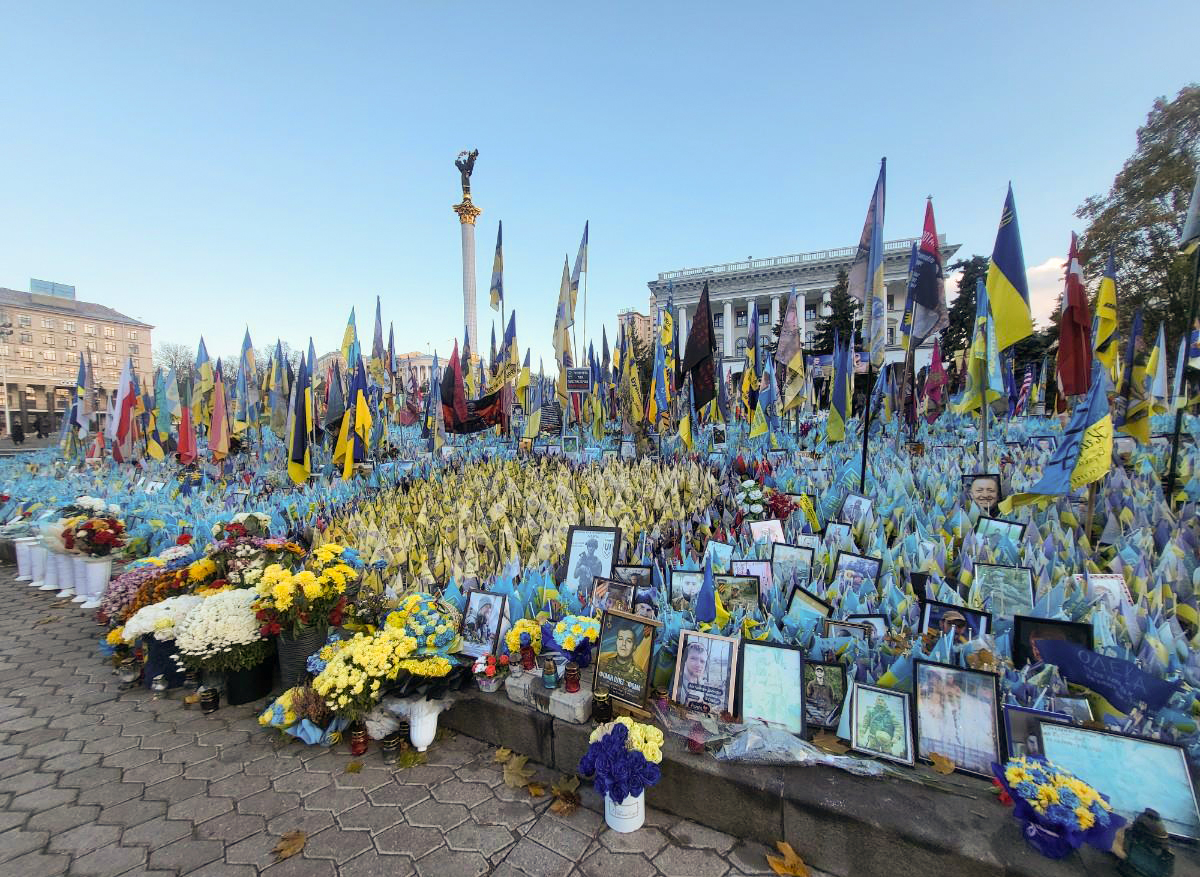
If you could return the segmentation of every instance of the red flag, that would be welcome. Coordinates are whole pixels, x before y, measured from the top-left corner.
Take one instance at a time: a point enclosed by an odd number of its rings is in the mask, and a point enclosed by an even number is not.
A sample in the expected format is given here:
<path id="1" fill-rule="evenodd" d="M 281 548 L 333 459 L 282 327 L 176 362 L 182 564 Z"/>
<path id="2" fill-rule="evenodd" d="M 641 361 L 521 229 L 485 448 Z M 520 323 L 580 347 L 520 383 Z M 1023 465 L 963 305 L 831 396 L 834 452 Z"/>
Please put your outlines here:
<path id="1" fill-rule="evenodd" d="M 942 363 L 939 341 L 935 338 L 930 367 L 923 388 L 926 403 L 925 414 L 927 422 L 932 423 L 939 417 L 943 410 L 944 389 L 948 381 L 947 375 Z"/>
<path id="2" fill-rule="evenodd" d="M 1064 395 L 1071 396 L 1087 394 L 1090 385 L 1092 351 L 1091 336 L 1092 321 L 1077 252 L 1077 236 L 1072 232 L 1060 324 L 1057 366 L 1061 391 Z"/>
<path id="3" fill-rule="evenodd" d="M 186 465 L 195 461 L 197 457 L 197 444 L 195 432 L 191 423 L 190 406 L 182 406 L 176 455 L 180 463 Z"/>

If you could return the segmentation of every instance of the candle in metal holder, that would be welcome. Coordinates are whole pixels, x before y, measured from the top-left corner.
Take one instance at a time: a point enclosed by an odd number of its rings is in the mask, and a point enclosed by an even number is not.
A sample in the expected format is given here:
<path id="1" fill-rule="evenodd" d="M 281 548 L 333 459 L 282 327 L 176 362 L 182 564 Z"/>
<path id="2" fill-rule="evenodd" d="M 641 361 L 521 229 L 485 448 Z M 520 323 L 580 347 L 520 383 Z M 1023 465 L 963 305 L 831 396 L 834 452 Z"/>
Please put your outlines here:
<path id="1" fill-rule="evenodd" d="M 357 724 L 352 727 L 350 738 L 350 753 L 354 756 L 360 756 L 366 753 L 368 746 L 368 734 L 366 728 L 361 724 Z"/>
<path id="2" fill-rule="evenodd" d="M 546 689 L 552 690 L 557 688 L 557 666 L 552 658 L 545 658 L 543 666 L 543 673 L 542 677 L 543 685 Z"/>
<path id="3" fill-rule="evenodd" d="M 394 732 L 383 737 L 380 742 L 380 750 L 385 764 L 391 764 L 395 762 L 399 753 L 402 741 L 399 732 Z"/>
<path id="4" fill-rule="evenodd" d="M 522 668 L 527 671 L 534 671 L 536 664 L 536 657 L 532 645 L 522 645 L 520 651 Z"/>
<path id="5" fill-rule="evenodd" d="M 119 666 L 118 673 L 120 679 L 123 687 L 133 687 L 137 682 L 141 672 L 141 667 L 136 658 L 130 657 L 123 660 Z"/>
<path id="6" fill-rule="evenodd" d="M 200 699 L 202 712 L 208 714 L 217 711 L 219 707 L 219 690 L 215 688 L 208 688 L 200 691 Z"/>
<path id="7" fill-rule="evenodd" d="M 165 674 L 157 674 L 151 681 L 150 689 L 154 692 L 152 699 L 156 700 L 167 696 L 168 692 L 168 684 Z"/>
<path id="8" fill-rule="evenodd" d="M 568 662 L 565 669 L 564 680 L 564 684 L 565 690 L 569 693 L 575 693 L 579 691 L 580 687 L 580 668 L 575 662 Z"/>
<path id="9" fill-rule="evenodd" d="M 594 691 L 593 695 L 592 720 L 599 724 L 606 723 L 613 720 L 613 709 L 610 696 L 608 689 L 599 689 Z"/>

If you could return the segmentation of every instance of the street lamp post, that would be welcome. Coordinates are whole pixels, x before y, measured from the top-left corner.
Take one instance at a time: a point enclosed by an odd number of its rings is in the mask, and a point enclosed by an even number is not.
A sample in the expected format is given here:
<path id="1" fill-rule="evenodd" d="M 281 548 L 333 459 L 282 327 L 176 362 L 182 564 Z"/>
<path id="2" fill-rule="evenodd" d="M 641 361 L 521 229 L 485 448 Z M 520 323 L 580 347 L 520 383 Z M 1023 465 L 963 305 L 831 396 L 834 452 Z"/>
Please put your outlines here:
<path id="1" fill-rule="evenodd" d="M 0 357 L 0 386 L 3 390 L 4 400 L 5 429 L 6 435 L 12 436 L 7 376 L 7 356 Z M 11 321 L 4 321 L 0 326 L 0 344 L 6 343 L 8 338 L 13 334 Z"/>

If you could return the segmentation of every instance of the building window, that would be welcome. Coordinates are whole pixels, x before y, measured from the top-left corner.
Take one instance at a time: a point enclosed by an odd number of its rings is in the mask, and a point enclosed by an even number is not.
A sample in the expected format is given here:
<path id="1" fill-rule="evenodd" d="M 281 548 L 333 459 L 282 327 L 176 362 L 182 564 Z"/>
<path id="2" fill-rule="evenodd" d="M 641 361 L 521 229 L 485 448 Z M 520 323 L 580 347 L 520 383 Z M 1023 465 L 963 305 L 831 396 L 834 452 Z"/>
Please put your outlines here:
<path id="1" fill-rule="evenodd" d="M 78 354 L 73 351 L 66 351 L 64 354 L 64 362 L 75 362 L 77 358 Z"/>
<path id="2" fill-rule="evenodd" d="M 894 297 L 890 292 L 887 296 L 887 307 L 888 311 L 895 310 Z"/>
<path id="3" fill-rule="evenodd" d="M 128 346 L 128 353 L 135 355 L 139 353 L 138 345 L 134 343 L 130 343 Z"/>
<path id="4" fill-rule="evenodd" d="M 31 332 L 23 332 L 19 333 L 19 343 L 28 344 L 33 344 L 33 336 Z"/>
<path id="5" fill-rule="evenodd" d="M 75 348 L 77 345 L 77 339 L 73 338 L 66 338 L 66 346 L 69 348 Z"/>
<path id="6" fill-rule="evenodd" d="M 95 341 L 86 341 L 85 343 L 86 349 L 90 351 L 94 351 L 97 349 Z"/>
<path id="7" fill-rule="evenodd" d="M 32 366 L 24 366 L 23 369 L 23 373 L 26 374 L 32 374 L 33 370 Z"/>
<path id="8" fill-rule="evenodd" d="M 805 314 L 805 319 L 808 321 L 812 321 L 816 319 L 816 309 L 806 309 Z"/>
<path id="9" fill-rule="evenodd" d="M 758 313 L 758 319 L 759 325 L 769 325 L 769 320 L 770 316 L 768 310 L 764 310 Z"/>
<path id="10" fill-rule="evenodd" d="M 737 339 L 735 346 L 736 354 L 739 357 L 744 357 L 746 354 L 746 349 L 747 343 L 746 339 L 743 337 Z"/>
<path id="11" fill-rule="evenodd" d="M 33 360 L 33 352 L 32 348 L 20 348 L 20 358 L 29 360 Z"/>
<path id="12" fill-rule="evenodd" d="M 84 333 L 87 335 L 95 335 L 95 326 L 92 324 L 84 324 Z"/>
<path id="13" fill-rule="evenodd" d="M 75 333 L 75 325 L 74 321 L 64 321 L 63 326 L 64 331 L 71 333 Z"/>
<path id="14" fill-rule="evenodd" d="M 887 330 L 887 346 L 893 346 L 895 342 L 895 329 L 890 327 Z"/>
<path id="15" fill-rule="evenodd" d="M 46 361 L 54 362 L 57 358 L 55 350 L 50 349 L 42 350 L 43 358 Z"/>
<path id="16" fill-rule="evenodd" d="M 105 352 L 114 353 L 116 352 L 116 346 L 115 342 L 111 341 L 104 341 L 104 348 Z"/>
<path id="17" fill-rule="evenodd" d="M 112 326 L 107 326 L 103 328 L 103 333 L 104 337 L 109 338 L 115 338 L 115 330 Z"/>
<path id="18" fill-rule="evenodd" d="M 747 326 L 748 320 L 746 310 L 737 311 L 735 323 L 737 327 L 743 327 Z"/>
<path id="19" fill-rule="evenodd" d="M 805 334 L 805 339 L 806 343 L 811 344 L 813 341 L 815 336 L 813 330 L 808 330 Z"/>
<path id="20" fill-rule="evenodd" d="M 4 356 L 6 357 L 10 355 L 10 348 L 8 344 L 0 345 L 0 356 Z"/>
<path id="21" fill-rule="evenodd" d="M 723 314 L 716 314 L 713 318 L 713 324 L 714 328 L 719 329 L 723 328 Z"/>
<path id="22" fill-rule="evenodd" d="M 32 319 L 30 315 L 21 314 L 18 318 L 18 326 L 21 328 L 31 328 L 32 324 Z"/>
<path id="23" fill-rule="evenodd" d="M 103 365 L 111 367 L 116 365 L 116 358 L 111 356 L 104 356 L 103 359 Z"/>
<path id="24" fill-rule="evenodd" d="M 44 329 L 54 329 L 54 323 L 53 319 L 49 318 L 41 318 L 41 327 Z"/>
<path id="25" fill-rule="evenodd" d="M 136 330 L 129 330 L 126 338 L 130 341 L 138 341 L 138 334 Z"/>
<path id="26" fill-rule="evenodd" d="M 55 346 L 55 336 L 47 334 L 42 336 L 43 338 L 43 345 L 52 347 Z"/>
<path id="27" fill-rule="evenodd" d="M 719 336 L 715 339 L 714 348 L 714 355 L 718 357 L 724 357 L 724 340 L 723 336 Z"/>
<path id="28" fill-rule="evenodd" d="M 760 336 L 759 341 L 759 353 L 758 360 L 760 363 L 765 361 L 768 354 L 767 347 L 769 340 L 766 336 Z"/>

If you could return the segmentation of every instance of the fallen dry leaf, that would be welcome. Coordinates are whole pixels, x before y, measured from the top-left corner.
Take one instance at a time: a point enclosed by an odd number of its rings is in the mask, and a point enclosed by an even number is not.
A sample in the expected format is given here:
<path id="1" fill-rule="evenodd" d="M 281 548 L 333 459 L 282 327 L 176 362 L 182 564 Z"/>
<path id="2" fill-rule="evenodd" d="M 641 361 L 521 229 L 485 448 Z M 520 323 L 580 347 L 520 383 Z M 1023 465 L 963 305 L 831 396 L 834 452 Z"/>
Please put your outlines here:
<path id="1" fill-rule="evenodd" d="M 834 754 L 843 754 L 849 751 L 849 747 L 840 740 L 835 735 L 826 731 L 822 731 L 814 735 L 811 743 L 824 751 Z"/>
<path id="2" fill-rule="evenodd" d="M 530 797 L 534 798 L 543 797 L 546 793 L 545 788 L 541 783 L 531 782 L 526 787 Z"/>
<path id="3" fill-rule="evenodd" d="M 278 862 L 296 855 L 304 849 L 307 838 L 305 832 L 297 830 L 283 835 L 273 850 Z"/>
<path id="4" fill-rule="evenodd" d="M 934 771 L 939 774 L 944 775 L 952 774 L 956 770 L 956 765 L 954 761 L 946 756 L 936 753 L 931 753 L 929 757 Z"/>
<path id="5" fill-rule="evenodd" d="M 577 791 L 581 780 L 576 776 L 564 776 L 552 786 L 551 793 L 554 799 L 549 809 L 553 813 L 564 816 L 570 816 L 580 805 L 581 801 Z"/>
<path id="6" fill-rule="evenodd" d="M 402 751 L 396 760 L 395 764 L 398 769 L 405 769 L 417 766 L 426 763 L 428 757 L 423 753 L 418 752 L 414 749 L 407 749 Z"/>
<path id="7" fill-rule="evenodd" d="M 800 857 L 788 843 L 780 841 L 776 845 L 777 849 L 782 853 L 783 857 L 767 855 L 767 861 L 774 872 L 782 877 L 811 877 L 811 871 Z"/>
<path id="8" fill-rule="evenodd" d="M 509 760 L 504 766 L 503 775 L 505 784 L 511 788 L 522 789 L 528 785 L 534 772 L 525 766 L 528 760 L 528 756 L 512 755 Z"/>
<path id="9" fill-rule="evenodd" d="M 51 616 L 37 620 L 32 626 L 34 627 L 53 622 L 59 619 L 57 616 Z"/>
<path id="10" fill-rule="evenodd" d="M 360 773 L 363 768 L 363 765 L 361 761 L 351 761 L 346 766 L 345 773 L 350 774 L 355 774 Z"/>
<path id="11" fill-rule="evenodd" d="M 506 763 L 511 758 L 513 754 L 511 750 L 506 748 L 500 747 L 494 754 L 493 763 Z"/>

